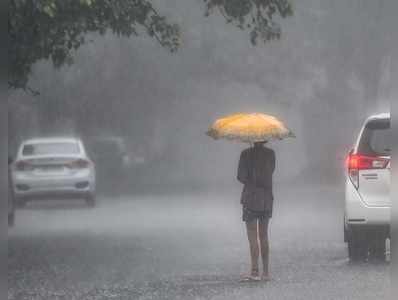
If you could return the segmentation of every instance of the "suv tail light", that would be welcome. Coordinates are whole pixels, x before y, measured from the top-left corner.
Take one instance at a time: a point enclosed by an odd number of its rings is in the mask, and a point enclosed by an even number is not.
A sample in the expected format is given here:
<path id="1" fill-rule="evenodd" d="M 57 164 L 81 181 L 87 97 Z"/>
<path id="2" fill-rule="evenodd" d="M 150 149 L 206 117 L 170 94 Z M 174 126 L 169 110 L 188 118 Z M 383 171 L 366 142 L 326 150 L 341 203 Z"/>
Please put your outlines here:
<path id="1" fill-rule="evenodd" d="M 82 159 L 77 159 L 79 160 L 76 160 L 70 163 L 68 166 L 73 169 L 81 169 L 88 168 L 90 164 L 90 162 L 86 160 Z"/>
<path id="2" fill-rule="evenodd" d="M 28 162 L 29 161 L 22 160 L 21 161 L 17 161 L 15 165 L 15 169 L 18 171 L 29 171 L 33 170 L 33 165 Z"/>
<path id="3" fill-rule="evenodd" d="M 385 169 L 389 163 L 389 159 L 375 156 L 376 157 L 362 155 L 358 154 L 351 154 L 347 157 L 347 162 L 348 174 L 354 186 L 358 189 L 359 185 L 359 170 Z"/>

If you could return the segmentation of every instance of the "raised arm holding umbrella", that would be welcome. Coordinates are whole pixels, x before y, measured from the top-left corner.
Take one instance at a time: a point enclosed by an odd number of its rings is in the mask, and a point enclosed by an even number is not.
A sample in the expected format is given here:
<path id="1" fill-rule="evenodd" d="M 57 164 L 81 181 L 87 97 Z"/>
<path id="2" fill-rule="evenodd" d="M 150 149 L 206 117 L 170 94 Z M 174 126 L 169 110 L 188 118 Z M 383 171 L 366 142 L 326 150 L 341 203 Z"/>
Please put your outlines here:
<path id="1" fill-rule="evenodd" d="M 248 239 L 250 248 L 251 262 L 251 269 L 249 275 L 245 276 L 242 280 L 249 281 L 269 280 L 269 253 L 268 230 L 269 219 L 272 217 L 273 202 L 272 179 L 275 168 L 275 154 L 273 150 L 264 146 L 268 141 L 277 139 L 280 140 L 287 137 L 294 137 L 294 134 L 280 121 L 275 117 L 263 114 L 256 113 L 254 114 L 237 114 L 222 118 L 216 121 L 209 130 L 207 134 L 215 139 L 222 139 L 235 140 L 243 142 L 250 143 L 251 147 L 242 152 L 240 158 L 237 177 L 240 182 L 244 185 L 241 197 L 242 211 L 242 218 L 246 225 Z M 261 278 L 258 263 L 260 250 L 263 266 L 263 272 Z"/>

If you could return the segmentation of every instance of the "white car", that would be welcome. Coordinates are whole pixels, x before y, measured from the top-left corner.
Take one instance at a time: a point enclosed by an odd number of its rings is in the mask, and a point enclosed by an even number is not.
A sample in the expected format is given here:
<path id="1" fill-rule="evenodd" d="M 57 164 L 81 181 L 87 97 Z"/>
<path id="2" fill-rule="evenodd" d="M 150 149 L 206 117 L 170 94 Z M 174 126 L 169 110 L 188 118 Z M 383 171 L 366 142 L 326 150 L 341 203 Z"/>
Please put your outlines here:
<path id="1" fill-rule="evenodd" d="M 369 117 L 365 122 L 354 147 L 347 159 L 346 185 L 345 200 L 345 221 L 344 232 L 345 240 L 348 244 L 348 249 L 350 260 L 365 260 L 369 258 L 385 259 L 386 247 L 386 239 L 390 237 L 391 207 L 390 189 L 391 173 L 391 152 L 392 136 L 390 114 L 381 114 Z"/>
<path id="2" fill-rule="evenodd" d="M 32 139 L 24 141 L 19 148 L 11 169 L 12 173 L 12 181 L 14 194 L 17 205 L 21 206 L 25 205 L 27 201 L 46 198 L 50 199 L 65 198 L 84 198 L 89 206 L 95 206 L 95 166 L 88 156 L 81 140 L 74 138 L 41 138 L 39 139 Z"/>

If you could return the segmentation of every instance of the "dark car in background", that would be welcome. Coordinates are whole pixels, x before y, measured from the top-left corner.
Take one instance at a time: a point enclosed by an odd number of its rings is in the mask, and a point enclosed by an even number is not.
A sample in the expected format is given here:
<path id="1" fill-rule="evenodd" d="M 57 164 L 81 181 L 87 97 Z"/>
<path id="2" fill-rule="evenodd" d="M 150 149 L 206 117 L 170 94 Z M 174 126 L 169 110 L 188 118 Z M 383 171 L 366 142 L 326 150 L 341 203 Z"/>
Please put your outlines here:
<path id="1" fill-rule="evenodd" d="M 127 187 L 132 165 L 132 159 L 125 139 L 120 136 L 92 136 L 85 139 L 90 155 L 95 163 L 97 168 L 97 180 L 98 184 L 97 186 L 99 191 L 104 193 L 113 192 L 120 192 Z"/>

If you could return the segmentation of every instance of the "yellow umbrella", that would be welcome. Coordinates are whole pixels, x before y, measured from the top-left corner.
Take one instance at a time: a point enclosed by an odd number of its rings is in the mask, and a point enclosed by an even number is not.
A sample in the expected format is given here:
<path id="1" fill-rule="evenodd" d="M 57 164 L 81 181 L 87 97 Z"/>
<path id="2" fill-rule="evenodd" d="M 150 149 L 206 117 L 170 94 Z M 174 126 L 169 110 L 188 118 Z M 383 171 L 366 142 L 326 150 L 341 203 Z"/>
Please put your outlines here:
<path id="1" fill-rule="evenodd" d="M 280 120 L 273 116 L 259 113 L 246 114 L 240 113 L 238 114 L 234 114 L 217 120 L 207 132 L 207 135 L 217 140 L 217 139 L 224 138 L 230 140 L 238 140 L 238 141 L 251 143 L 271 140 L 274 139 L 282 139 L 288 137 L 296 137 Z"/>

